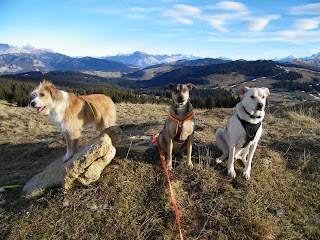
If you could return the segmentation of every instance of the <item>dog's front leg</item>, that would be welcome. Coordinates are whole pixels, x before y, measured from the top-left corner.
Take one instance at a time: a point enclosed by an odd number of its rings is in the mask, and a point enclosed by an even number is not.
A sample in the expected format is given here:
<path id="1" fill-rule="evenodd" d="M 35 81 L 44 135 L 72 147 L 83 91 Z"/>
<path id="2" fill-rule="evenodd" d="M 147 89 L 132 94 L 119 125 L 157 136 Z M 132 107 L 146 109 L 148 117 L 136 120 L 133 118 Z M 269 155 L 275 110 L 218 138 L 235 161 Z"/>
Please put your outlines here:
<path id="1" fill-rule="evenodd" d="M 190 169 L 194 168 L 193 167 L 193 164 L 191 158 L 192 152 L 193 136 L 194 135 L 192 135 L 188 137 L 187 142 L 187 164 Z"/>
<path id="2" fill-rule="evenodd" d="M 228 170 L 228 175 L 232 177 L 233 178 L 237 177 L 236 176 L 236 173 L 234 167 L 235 150 L 235 144 L 230 144 L 229 149 L 229 155 L 227 168 Z"/>
<path id="3" fill-rule="evenodd" d="M 81 133 L 81 131 L 79 130 L 75 131 L 74 131 L 71 137 L 71 144 L 72 156 L 76 154 L 78 150 L 78 145 Z"/>
<path id="4" fill-rule="evenodd" d="M 173 169 L 172 166 L 172 157 L 173 145 L 173 141 L 172 139 L 168 139 L 167 142 L 167 166 L 168 170 L 172 170 Z"/>
<path id="5" fill-rule="evenodd" d="M 251 166 L 254 153 L 257 147 L 258 142 L 255 143 L 249 147 L 249 152 L 247 157 L 247 161 L 245 163 L 245 167 L 242 175 L 245 179 L 249 180 L 250 178 Z"/>
<path id="6" fill-rule="evenodd" d="M 78 150 L 78 144 L 80 136 L 80 131 L 75 131 L 73 132 L 66 132 L 65 134 L 67 146 L 67 152 L 64 157 L 63 160 L 65 162 L 69 160 Z"/>
<path id="7" fill-rule="evenodd" d="M 71 158 L 72 156 L 72 148 L 71 150 L 72 143 L 70 134 L 68 132 L 64 132 L 63 135 L 65 139 L 67 148 L 67 151 L 63 158 L 64 163 L 65 162 Z"/>

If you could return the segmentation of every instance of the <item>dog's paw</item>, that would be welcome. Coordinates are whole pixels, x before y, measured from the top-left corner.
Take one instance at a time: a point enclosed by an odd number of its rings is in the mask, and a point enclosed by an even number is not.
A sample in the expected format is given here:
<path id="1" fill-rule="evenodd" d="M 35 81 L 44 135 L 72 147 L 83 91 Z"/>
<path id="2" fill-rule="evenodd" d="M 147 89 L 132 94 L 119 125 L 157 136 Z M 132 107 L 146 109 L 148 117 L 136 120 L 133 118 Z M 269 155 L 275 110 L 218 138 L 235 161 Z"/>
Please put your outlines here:
<path id="1" fill-rule="evenodd" d="M 220 158 L 216 158 L 215 161 L 218 165 L 219 164 L 223 162 Z"/>
<path id="2" fill-rule="evenodd" d="M 232 170 L 228 171 L 228 176 L 233 177 L 231 178 L 236 178 L 236 174 L 235 170 Z"/>
<path id="3" fill-rule="evenodd" d="M 168 164 L 167 167 L 168 170 L 171 171 L 173 170 L 172 164 Z"/>
<path id="4" fill-rule="evenodd" d="M 194 166 L 192 162 L 190 163 L 188 163 L 188 165 L 189 169 L 193 169 Z"/>
<path id="5" fill-rule="evenodd" d="M 72 156 L 69 154 L 65 154 L 63 158 L 63 162 L 67 162 Z"/>
<path id="6" fill-rule="evenodd" d="M 246 179 L 246 180 L 250 180 L 250 172 L 244 172 L 242 175 L 242 177 Z"/>

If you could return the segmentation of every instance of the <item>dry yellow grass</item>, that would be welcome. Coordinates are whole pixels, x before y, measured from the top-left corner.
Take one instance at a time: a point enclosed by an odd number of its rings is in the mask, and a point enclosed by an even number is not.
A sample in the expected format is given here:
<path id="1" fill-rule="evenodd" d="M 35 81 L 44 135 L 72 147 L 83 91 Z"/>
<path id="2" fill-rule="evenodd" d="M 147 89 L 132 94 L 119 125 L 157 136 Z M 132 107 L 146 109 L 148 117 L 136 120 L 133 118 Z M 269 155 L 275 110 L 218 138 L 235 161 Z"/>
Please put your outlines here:
<path id="1" fill-rule="evenodd" d="M 319 110 L 318 103 L 304 103 L 295 105 L 269 106 L 264 124 L 264 132 L 253 160 L 252 178 L 249 182 L 238 176 L 234 181 L 226 175 L 226 163 L 215 165 L 214 160 L 220 153 L 215 144 L 215 130 L 225 125 L 233 109 L 196 110 L 196 126 L 193 160 L 196 168 L 189 170 L 181 157 L 175 156 L 176 163 L 171 177 L 181 217 L 182 232 L 187 239 L 320 239 L 320 202 L 319 198 L 320 186 L 320 154 L 319 147 L 320 137 Z M 168 106 L 125 104 L 118 104 L 118 122 L 124 130 L 124 138 L 128 138 L 132 145 L 131 150 L 126 144 L 118 148 L 117 155 L 98 182 L 86 187 L 78 187 L 67 191 L 57 188 L 50 190 L 40 198 L 32 200 L 21 198 L 21 188 L 0 193 L 0 239 L 178 239 L 178 234 L 167 185 L 156 147 L 150 148 L 149 142 L 153 133 L 161 130 L 168 112 Z M 47 118 L 36 114 L 30 108 L 19 108 L 0 101 L 0 186 L 23 183 L 46 167 L 57 155 L 64 155 L 65 147 L 61 135 Z M 85 131 L 83 142 L 96 134 L 92 129 Z M 133 146 L 136 142 L 137 146 L 149 148 L 146 152 L 134 151 Z M 237 161 L 236 170 L 239 176 L 243 166 Z"/>

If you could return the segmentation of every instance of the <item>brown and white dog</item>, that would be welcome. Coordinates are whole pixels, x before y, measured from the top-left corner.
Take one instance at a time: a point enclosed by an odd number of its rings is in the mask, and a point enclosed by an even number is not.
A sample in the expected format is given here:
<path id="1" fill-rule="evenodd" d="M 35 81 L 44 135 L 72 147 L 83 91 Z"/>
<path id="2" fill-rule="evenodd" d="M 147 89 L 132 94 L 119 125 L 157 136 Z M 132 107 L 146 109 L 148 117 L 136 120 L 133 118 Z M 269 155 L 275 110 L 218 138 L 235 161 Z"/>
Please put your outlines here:
<path id="1" fill-rule="evenodd" d="M 168 170 L 172 170 L 172 153 L 179 153 L 187 149 L 187 163 L 190 168 L 194 167 L 193 166 L 191 159 L 193 140 L 194 142 L 194 114 L 192 105 L 189 100 L 189 91 L 195 89 L 194 85 L 190 83 L 186 84 L 168 84 L 165 88 L 165 90 L 170 90 L 172 93 L 172 97 L 173 105 L 169 108 L 170 113 L 168 118 L 166 120 L 163 129 L 159 135 L 157 139 L 157 144 L 159 148 L 163 155 L 166 153 L 167 163 Z"/>
<path id="2" fill-rule="evenodd" d="M 239 92 L 243 95 L 242 101 L 236 105 L 236 110 L 229 120 L 226 128 L 218 128 L 216 132 L 216 139 L 218 146 L 223 152 L 222 156 L 216 159 L 216 162 L 219 163 L 228 158 L 227 171 L 228 169 L 228 175 L 235 179 L 236 175 L 234 167 L 234 163 L 236 159 L 241 159 L 245 167 L 242 176 L 247 179 L 250 179 L 250 176 L 252 160 L 260 138 L 262 134 L 262 123 L 265 113 L 266 100 L 270 93 L 268 88 L 250 88 L 246 87 Z"/>
<path id="3" fill-rule="evenodd" d="M 59 90 L 49 81 L 44 80 L 32 91 L 31 96 L 32 100 L 30 104 L 37 112 L 48 116 L 50 120 L 57 124 L 57 126 L 66 139 L 67 151 L 63 158 L 64 162 L 68 160 L 78 151 L 78 144 L 82 129 L 86 126 L 93 125 L 95 126 L 97 130 L 101 131 L 108 127 L 115 125 L 116 119 L 116 110 L 115 105 L 111 98 L 102 94 L 95 94 L 83 96 L 79 96 L 65 91 Z"/>

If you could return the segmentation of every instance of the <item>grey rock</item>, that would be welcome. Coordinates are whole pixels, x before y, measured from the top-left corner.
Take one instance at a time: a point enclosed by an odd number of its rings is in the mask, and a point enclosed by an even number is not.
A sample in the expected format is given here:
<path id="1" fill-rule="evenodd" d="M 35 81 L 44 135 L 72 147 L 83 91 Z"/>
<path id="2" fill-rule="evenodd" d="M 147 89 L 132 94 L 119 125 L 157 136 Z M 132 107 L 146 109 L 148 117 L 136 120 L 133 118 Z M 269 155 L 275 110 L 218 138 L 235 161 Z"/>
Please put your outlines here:
<path id="1" fill-rule="evenodd" d="M 112 142 L 112 138 L 115 142 L 122 131 L 120 128 L 114 126 L 105 130 L 98 136 L 86 144 L 67 162 L 63 162 L 62 158 L 58 158 L 52 163 L 46 167 L 44 171 L 36 175 L 27 182 L 23 189 L 23 192 L 27 198 L 32 198 L 41 195 L 49 188 L 56 186 L 61 186 L 68 189 L 75 185 L 87 185 L 99 179 L 101 173 L 105 167 L 109 164 L 116 154 L 116 150 Z"/>

